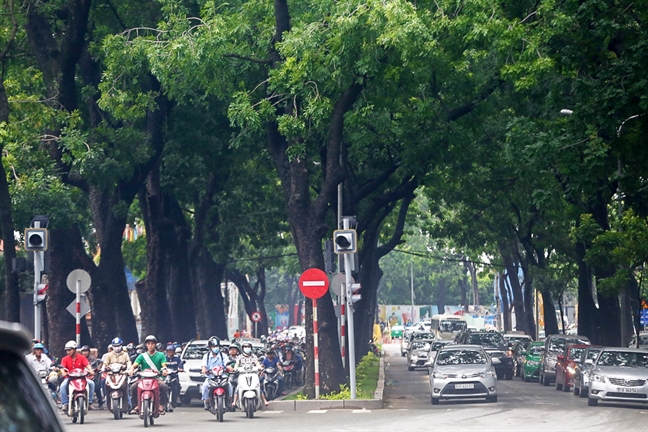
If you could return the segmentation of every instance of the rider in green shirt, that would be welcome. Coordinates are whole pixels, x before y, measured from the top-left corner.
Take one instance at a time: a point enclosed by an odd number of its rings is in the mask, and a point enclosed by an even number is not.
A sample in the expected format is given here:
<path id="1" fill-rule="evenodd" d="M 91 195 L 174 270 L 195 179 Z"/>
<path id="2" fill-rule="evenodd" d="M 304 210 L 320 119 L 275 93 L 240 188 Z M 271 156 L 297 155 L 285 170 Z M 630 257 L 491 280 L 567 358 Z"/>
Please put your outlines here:
<path id="1" fill-rule="evenodd" d="M 152 335 L 148 335 L 145 340 L 145 344 L 147 348 L 146 352 L 139 355 L 131 366 L 130 375 L 132 376 L 136 368 L 140 367 L 141 370 L 152 369 L 164 376 L 167 376 L 166 362 L 166 358 L 165 354 L 156 350 L 157 338 Z M 164 381 L 158 378 L 160 401 L 160 405 L 159 410 L 162 415 L 164 412 L 164 408 L 168 402 L 168 389 Z M 137 392 L 137 382 L 131 386 L 131 397 L 133 408 L 131 412 L 136 412 L 139 408 L 139 404 Z M 150 363 L 152 363 L 152 368 Z"/>

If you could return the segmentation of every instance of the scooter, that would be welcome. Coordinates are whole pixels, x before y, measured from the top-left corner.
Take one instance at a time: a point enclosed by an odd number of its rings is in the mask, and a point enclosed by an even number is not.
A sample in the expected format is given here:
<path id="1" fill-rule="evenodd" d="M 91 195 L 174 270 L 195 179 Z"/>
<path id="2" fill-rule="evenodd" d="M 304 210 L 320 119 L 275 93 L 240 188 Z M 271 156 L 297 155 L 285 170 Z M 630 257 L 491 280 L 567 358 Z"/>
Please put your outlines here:
<path id="1" fill-rule="evenodd" d="M 139 417 L 144 421 L 144 427 L 148 427 L 149 425 L 154 425 L 154 420 L 159 417 L 160 413 L 158 408 L 160 399 L 158 379 L 158 373 L 149 369 L 148 369 L 139 373 L 140 378 L 137 385 L 137 392 L 139 412 Z"/>
<path id="2" fill-rule="evenodd" d="M 260 383 L 258 372 L 259 368 L 252 366 L 246 366 L 238 368 L 239 374 L 237 394 L 238 394 L 238 407 L 246 413 L 246 417 L 250 419 L 254 417 L 254 413 L 261 408 L 262 403 Z"/>
<path id="3" fill-rule="evenodd" d="M 283 368 L 284 374 L 284 383 L 286 389 L 291 389 L 293 385 L 294 381 L 295 361 L 293 360 L 285 360 L 281 362 Z"/>
<path id="4" fill-rule="evenodd" d="M 118 363 L 114 363 L 109 366 L 106 379 L 107 399 L 106 403 L 108 410 L 112 412 L 115 420 L 121 419 L 128 410 L 127 383 L 127 374 L 125 365 Z"/>
<path id="5" fill-rule="evenodd" d="M 68 416 L 72 417 L 72 422 L 75 423 L 83 424 L 88 410 L 89 389 L 86 379 L 88 372 L 86 369 L 73 369 L 68 374 L 69 397 L 70 401 L 68 405 Z"/>
<path id="6" fill-rule="evenodd" d="M 278 372 L 276 368 L 272 367 L 267 367 L 264 372 L 264 392 L 266 396 L 267 400 L 273 400 L 276 398 L 278 390 Z"/>
<path id="7" fill-rule="evenodd" d="M 172 371 L 170 370 L 168 374 L 165 378 L 165 382 L 168 388 L 168 402 L 164 410 L 171 413 L 176 406 L 176 401 L 179 396 L 179 382 L 178 371 Z"/>
<path id="8" fill-rule="evenodd" d="M 221 366 L 216 366 L 213 370 L 208 372 L 209 379 L 208 382 L 209 390 L 210 412 L 216 416 L 218 422 L 223 422 L 224 414 L 229 406 L 229 375 L 226 369 Z"/>

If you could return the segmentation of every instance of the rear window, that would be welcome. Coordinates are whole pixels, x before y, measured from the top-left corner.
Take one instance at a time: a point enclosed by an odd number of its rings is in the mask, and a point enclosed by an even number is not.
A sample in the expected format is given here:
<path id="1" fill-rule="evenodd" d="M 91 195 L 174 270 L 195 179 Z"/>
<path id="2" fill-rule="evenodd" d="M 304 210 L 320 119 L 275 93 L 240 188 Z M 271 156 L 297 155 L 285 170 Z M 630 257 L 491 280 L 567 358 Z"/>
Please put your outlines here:
<path id="1" fill-rule="evenodd" d="M 33 432 L 58 432 L 62 430 L 58 422 L 58 418 L 39 383 L 35 378 L 27 365 L 20 356 L 12 352 L 0 351 L 0 431 Z"/>
<path id="2" fill-rule="evenodd" d="M 185 351 L 183 355 L 183 359 L 188 360 L 193 360 L 202 359 L 205 354 L 209 351 L 207 344 L 190 344 L 186 346 Z"/>
<path id="3" fill-rule="evenodd" d="M 505 344 L 505 342 L 502 335 L 498 333 L 492 332 L 494 333 L 478 333 L 470 334 L 467 340 L 468 345 L 469 344 L 486 346 L 495 347 L 499 347 Z"/>
<path id="4" fill-rule="evenodd" d="M 472 350 L 464 350 L 458 349 L 456 350 L 451 350 L 441 351 L 438 355 L 436 361 L 436 365 L 449 365 L 472 364 L 487 364 L 487 359 L 480 351 Z"/>

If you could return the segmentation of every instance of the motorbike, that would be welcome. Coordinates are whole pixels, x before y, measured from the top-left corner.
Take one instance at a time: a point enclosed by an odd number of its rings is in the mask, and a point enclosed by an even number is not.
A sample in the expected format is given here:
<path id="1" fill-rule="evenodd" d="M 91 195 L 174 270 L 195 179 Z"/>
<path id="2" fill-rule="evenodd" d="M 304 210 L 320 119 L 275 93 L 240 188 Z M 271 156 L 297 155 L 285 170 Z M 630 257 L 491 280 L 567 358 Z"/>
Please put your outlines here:
<path id="1" fill-rule="evenodd" d="M 165 382 L 168 388 L 168 402 L 165 408 L 166 412 L 172 412 L 176 406 L 176 402 L 179 396 L 179 382 L 178 371 L 169 370 L 168 374 L 165 378 Z"/>
<path id="2" fill-rule="evenodd" d="M 224 414 L 227 410 L 230 404 L 229 399 L 229 374 L 225 368 L 221 366 L 217 366 L 213 370 L 208 372 L 208 377 L 210 412 L 215 415 L 216 415 L 217 421 L 222 422 L 224 418 Z"/>
<path id="3" fill-rule="evenodd" d="M 291 389 L 294 383 L 295 379 L 295 360 L 285 360 L 281 362 L 284 373 L 284 383 L 286 389 Z"/>
<path id="4" fill-rule="evenodd" d="M 152 370 L 148 369 L 139 373 L 139 379 L 137 385 L 137 401 L 139 409 L 139 418 L 144 420 L 144 428 L 154 424 L 155 419 L 159 417 L 160 413 L 158 408 L 160 399 L 160 393 L 158 381 L 158 373 Z"/>
<path id="5" fill-rule="evenodd" d="M 247 418 L 253 418 L 255 411 L 261 408 L 262 403 L 260 381 L 258 373 L 259 369 L 253 366 L 245 366 L 238 368 L 239 374 L 237 394 L 238 394 L 238 408 L 245 412 Z"/>
<path id="6" fill-rule="evenodd" d="M 274 400 L 277 396 L 279 383 L 278 380 L 278 370 L 273 367 L 267 367 L 264 371 L 264 392 L 266 396 L 267 400 Z"/>
<path id="7" fill-rule="evenodd" d="M 83 424 L 88 411 L 89 390 L 86 378 L 89 372 L 85 369 L 72 369 L 68 374 L 69 397 L 68 412 L 68 416 L 72 418 L 72 422 L 75 423 Z"/>
<path id="8" fill-rule="evenodd" d="M 375 341 L 371 340 L 369 342 L 369 346 L 372 353 L 378 357 L 382 356 L 381 355 L 381 351 L 380 350 L 374 342 Z"/>
<path id="9" fill-rule="evenodd" d="M 106 401 L 108 410 L 112 412 L 115 420 L 121 419 L 128 410 L 128 387 L 126 367 L 124 364 L 114 363 L 109 366 L 107 373 L 106 382 L 107 396 Z"/>
<path id="10" fill-rule="evenodd" d="M 44 389 L 46 393 L 50 395 L 56 404 L 58 401 L 58 378 L 59 378 L 56 367 L 52 366 L 49 371 L 43 370 L 39 370 L 38 374 Z"/>

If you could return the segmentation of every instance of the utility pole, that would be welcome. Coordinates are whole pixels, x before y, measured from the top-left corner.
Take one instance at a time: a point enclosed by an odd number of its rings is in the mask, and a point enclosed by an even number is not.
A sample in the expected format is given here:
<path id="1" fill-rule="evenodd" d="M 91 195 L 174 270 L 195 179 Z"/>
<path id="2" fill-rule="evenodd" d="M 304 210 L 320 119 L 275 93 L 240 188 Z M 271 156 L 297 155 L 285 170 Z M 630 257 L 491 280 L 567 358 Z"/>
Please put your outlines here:
<path id="1" fill-rule="evenodd" d="M 349 347 L 348 351 L 349 357 L 349 374 L 351 399 L 356 399 L 356 374 L 355 355 L 354 332 L 354 314 L 353 305 L 351 304 L 352 290 L 352 277 L 351 270 L 352 266 L 351 262 L 352 258 L 352 254 L 344 254 L 345 270 L 345 287 L 341 291 L 345 294 L 345 298 L 342 304 L 346 306 L 348 311 L 348 331 Z M 345 218 L 343 221 L 343 229 L 346 230 L 350 228 L 349 219 Z"/>
<path id="2" fill-rule="evenodd" d="M 411 294 L 411 316 L 412 326 L 414 323 L 414 304 L 415 306 L 414 299 L 414 282 L 413 269 L 413 265 L 411 262 L 410 266 L 410 270 Z"/>

